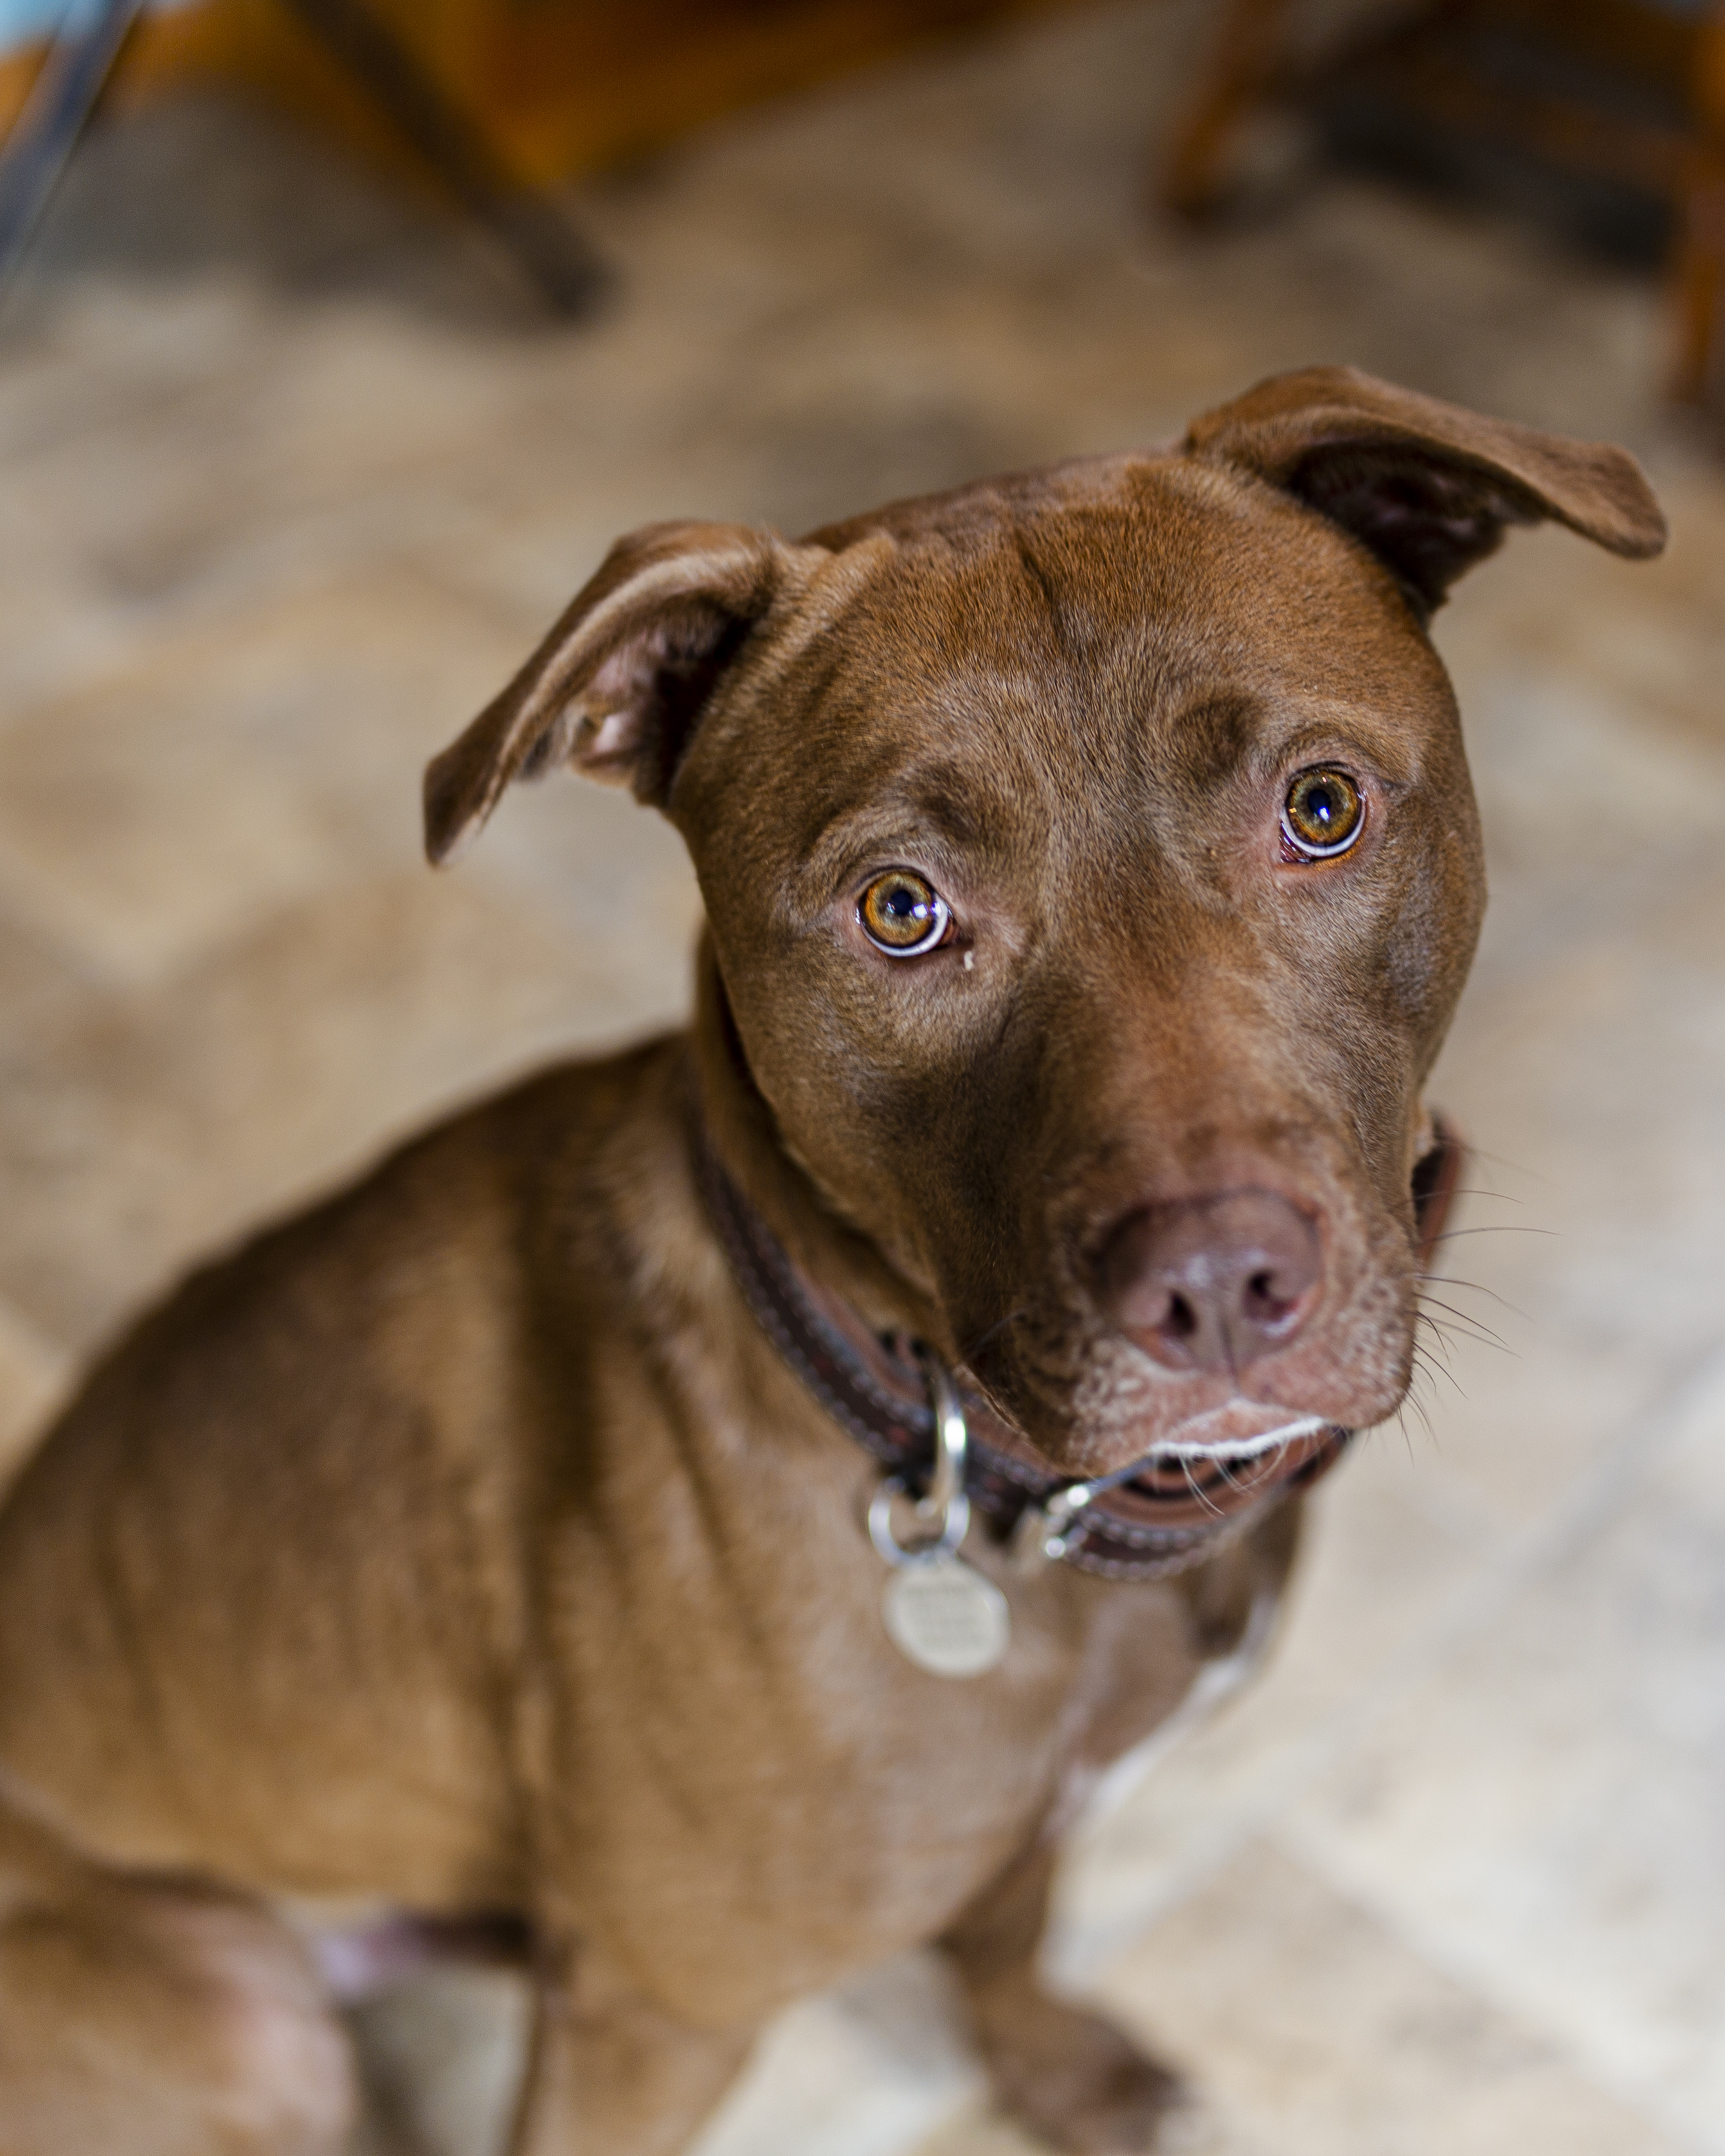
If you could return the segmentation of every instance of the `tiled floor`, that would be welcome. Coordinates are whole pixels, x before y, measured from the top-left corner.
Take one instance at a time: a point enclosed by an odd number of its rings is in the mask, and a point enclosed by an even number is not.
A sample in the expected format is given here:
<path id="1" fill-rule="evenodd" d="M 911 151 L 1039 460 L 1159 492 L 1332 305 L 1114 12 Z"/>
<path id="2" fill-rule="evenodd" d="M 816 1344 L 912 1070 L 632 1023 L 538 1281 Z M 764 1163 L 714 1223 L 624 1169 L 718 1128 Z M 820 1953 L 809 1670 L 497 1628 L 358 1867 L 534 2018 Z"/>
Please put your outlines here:
<path id="1" fill-rule="evenodd" d="M 1204 8 L 1196 1 L 1098 9 L 893 69 L 726 127 L 584 201 L 628 282 L 609 320 L 578 333 L 537 326 L 484 259 L 290 135 L 213 105 L 157 111 L 93 139 L 0 326 L 0 1431 L 15 1450 L 79 1356 L 191 1255 L 338 1177 L 403 1128 L 549 1052 L 635 1032 L 681 1009 L 696 901 L 669 834 L 619 797 L 562 783 L 513 801 L 468 863 L 434 880 L 417 860 L 418 767 L 493 689 L 617 530 L 675 512 L 767 518 L 787 528 L 985 469 L 1153 437 L 1275 366 L 1338 357 L 1507 414 L 1628 440 L 1650 463 L 1673 514 L 1668 557 L 1633 570 L 1562 536 L 1521 536 L 1466 585 L 1439 626 L 1469 716 L 1495 893 L 1482 957 L 1436 1090 L 1481 1149 L 1454 1271 L 1449 1374 L 1327 1490 L 1299 1602 L 1270 1676 L 1079 1838 L 1055 1964 L 1189 2067 L 1206 2103 L 1191 2144 L 1241 2156 L 1656 2156 L 1725 2151 L 1725 470 L 1659 411 L 1660 321 L 1643 282 L 1555 257 L 1534 236 L 1333 179 L 1302 186 L 1271 222 L 1201 244 L 1142 228 L 1137 161 Z M 1004 2156 L 1026 2145 L 986 2113 L 928 1969 L 907 1966 L 792 2015 L 705 2144 L 705 2156 Z M 474 1983 L 431 1987 L 370 2017 L 371 2058 L 397 2112 L 372 2142 L 478 2153 L 511 2065 L 513 1996 Z"/>

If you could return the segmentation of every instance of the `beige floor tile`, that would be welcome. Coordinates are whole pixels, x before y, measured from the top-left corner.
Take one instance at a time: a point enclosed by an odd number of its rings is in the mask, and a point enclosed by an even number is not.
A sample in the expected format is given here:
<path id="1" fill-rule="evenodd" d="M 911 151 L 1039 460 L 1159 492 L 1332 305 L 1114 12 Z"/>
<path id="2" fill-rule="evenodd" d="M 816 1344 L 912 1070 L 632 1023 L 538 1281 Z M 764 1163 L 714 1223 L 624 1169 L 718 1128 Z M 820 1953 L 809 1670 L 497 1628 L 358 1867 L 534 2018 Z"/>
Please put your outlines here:
<path id="1" fill-rule="evenodd" d="M 1434 1968 L 1366 1909 L 1342 1897 L 1285 1855 L 1261 1844 L 1245 1851 L 1227 1872 L 1158 1927 L 1137 1953 L 1113 1969 L 1098 1991 L 1113 2013 L 1200 2082 L 1226 2147 L 1243 2146 L 1280 2156 L 1676 2156 L 1680 2147 L 1595 2083 L 1537 2030 Z"/>
<path id="2" fill-rule="evenodd" d="M 459 465 L 466 439 L 509 408 L 508 344 L 454 338 L 361 296 L 332 308 L 293 306 L 236 291 L 232 279 L 193 285 L 184 305 L 167 310 L 148 288 L 114 294 L 79 324 L 86 339 L 147 345 L 171 326 L 195 331 L 213 312 L 234 317 L 194 366 L 136 369 L 93 384 L 96 408 L 80 428 L 43 426 L 11 449 L 8 496 L 0 507 L 0 544 L 26 568 L 27 583 L 0 603 L 0 618 L 16 630 L 0 666 L 0 687 L 27 696 L 51 666 L 76 680 L 81 673 L 78 625 L 50 603 L 57 591 L 75 594 L 90 654 L 127 650 L 157 628 L 255 601 L 279 584 L 319 581 L 400 546 L 410 506 L 436 515 L 425 496 L 426 475 Z M 248 122 L 235 114 L 229 130 L 243 141 Z"/>
<path id="3" fill-rule="evenodd" d="M 638 805 L 627 792 L 556 773 L 539 784 L 518 786 L 506 798 L 484 832 L 443 877 L 494 891 L 531 911 L 546 934 L 559 938 L 569 964 L 605 982 L 635 982 L 655 1023 L 685 1009 L 690 957 L 702 916 L 699 891 L 681 839 L 660 814 Z M 621 1019 L 610 1014 L 601 1003 L 590 1015 L 597 1028 L 637 1023 L 635 1003 L 627 1004 Z"/>
<path id="4" fill-rule="evenodd" d="M 1566 656 L 1537 650 L 1556 586 L 1579 620 L 1593 587 L 1573 581 L 1555 541 L 1540 539 L 1534 587 L 1462 620 L 1463 680 L 1494 889 L 1479 966 L 1432 1086 L 1478 1149 L 1455 1237 L 1444 1246 L 1440 1354 L 1454 1380 L 1435 1379 L 1427 1400 L 1442 1473 L 1500 1517 L 1529 1521 L 1609 1445 L 1675 1358 L 1712 1330 L 1725 1255 L 1725 1164 L 1715 1137 L 1725 1045 L 1725 891 L 1717 865 L 1725 837 L 1725 754 L 1714 736 L 1645 723 L 1635 703 L 1579 680 Z M 1707 680 L 1710 616 L 1702 608 L 1687 660 L 1697 685 Z M 1632 592 L 1622 592 L 1623 618 L 1636 619 Z M 1502 1348 L 1466 1336 L 1484 1327 Z"/>
<path id="5" fill-rule="evenodd" d="M 89 996 L 95 984 L 70 950 L 44 933 L 40 923 L 30 924 L 0 901 L 0 1046 L 39 1032 L 63 1017 L 80 998 Z"/>
<path id="6" fill-rule="evenodd" d="M 1527 2017 L 1698 2149 L 1725 2149 L 1725 1844 L 1719 1830 L 1725 1780 L 1725 1621 L 1718 1554 L 1725 1525 L 1725 1354 L 1722 1349 L 1666 1413 L 1628 1436 L 1620 1459 L 1599 1480 L 1589 1520 L 1517 1592 L 1486 1598 L 1456 1648 L 1305 1797 L 1290 1822 L 1298 1848 L 1389 1925 Z"/>
<path id="7" fill-rule="evenodd" d="M 968 2111 L 916 2144 L 913 2156 L 1045 2156 L 1045 2145 L 1033 2141 L 1021 2129 L 982 2106 Z"/>
<path id="8" fill-rule="evenodd" d="M 0 1077 L 0 1173 L 8 1199 L 0 1219 L 0 1290 L 53 1337 L 81 1348 L 198 1253 L 351 1172 L 388 1142 L 444 1107 L 553 1054 L 645 1030 L 685 1007 L 690 947 L 655 934 L 572 935 L 543 909 L 508 901 L 477 877 L 418 870 L 336 891 L 280 915 L 161 993 L 115 1002 L 13 1054 Z"/>
<path id="9" fill-rule="evenodd" d="M 903 2156 L 930 2128 L 987 2112 L 980 2076 L 956 2026 L 950 1995 L 937 1969 L 927 1958 L 911 1956 L 866 1975 L 841 1991 L 798 2005 L 770 2027 L 742 2076 L 701 2134 L 690 2156 Z M 369 2114 L 350 2156 L 492 2156 L 501 2147 L 525 2054 L 528 2018 L 525 1988 L 512 1978 L 444 1971 L 422 1978 L 349 2015 L 364 2056 Z M 1011 2139 L 986 2144 L 993 2156 L 1029 2146 Z"/>
<path id="10" fill-rule="evenodd" d="M 957 2031 L 950 1998 L 938 1970 L 924 1957 L 906 1957 L 858 1980 L 842 1991 L 793 2008 L 768 2033 L 746 2074 L 691 2152 L 691 2156 L 897 2156 L 979 2097 L 980 2076 Z"/>
<path id="11" fill-rule="evenodd" d="M 1486 837 L 1491 899 L 1477 979 L 1488 990 L 1520 969 L 1530 975 L 1590 938 L 1634 932 L 1690 881 L 1706 876 L 1716 859 L 1724 814 L 1720 784 L 1725 745 L 1647 721 L 1632 701 L 1609 696 L 1529 657 L 1502 655 L 1491 665 L 1458 670 Z M 1634 619 L 1633 593 L 1620 594 L 1625 616 Z M 1705 663 L 1705 649 L 1691 655 L 1698 672 Z"/>
<path id="12" fill-rule="evenodd" d="M 1486 1574 L 1491 1545 L 1473 1519 L 1443 1519 L 1421 1471 L 1390 1430 L 1368 1437 L 1316 1497 L 1296 1586 L 1262 1674 L 1167 1755 L 1153 1738 L 1143 1780 L 1127 1780 L 1111 1810 L 1104 1800 L 1075 1838 L 1062 1886 L 1054 1964 L 1072 1980 L 1086 1979 L 1281 1815 L 1331 1758 L 1403 1667 L 1419 1660 L 1422 1645 Z"/>
<path id="13" fill-rule="evenodd" d="M 1636 740 L 1686 739 L 1693 747 L 1718 750 L 1725 726 L 1714 687 L 1725 649 L 1725 474 L 1712 459 L 1684 457 L 1674 443 L 1649 443 L 1650 469 L 1671 526 L 1668 548 L 1656 561 L 1629 566 L 1561 532 L 1522 533 L 1484 572 L 1471 579 L 1439 621 L 1436 640 L 1464 683 L 1504 665 L 1528 680 L 1565 680 L 1582 689 L 1591 701 L 1633 716 Z M 1573 754 L 1550 773 L 1559 795 L 1585 774 Z M 1555 819 L 1551 839 L 1578 835 Z"/>
<path id="14" fill-rule="evenodd" d="M 906 2153 L 906 2156 L 1053 2156 L 1049 2145 L 1002 2115 L 984 2099 L 978 2100 Z M 1260 2156 L 1260 2152 L 1237 2138 L 1225 2136 L 1214 2120 L 1206 2116 L 1164 2130 L 1166 2156 Z"/>
<path id="15" fill-rule="evenodd" d="M 1675 1364 L 1717 1326 L 1717 1280 L 1725 1274 L 1725 1163 L 1715 1136 L 1725 1053 L 1725 934 L 1710 939 L 1696 917 L 1721 891 L 1715 876 L 1692 884 L 1685 909 L 1694 947 L 1686 952 L 1673 933 L 1614 932 L 1582 937 L 1521 978 L 1483 983 L 1468 1005 L 1432 1088 L 1481 1149 L 1471 1180 L 1502 1195 L 1469 1200 L 1440 1262 L 1447 1284 L 1432 1289 L 1444 1337 L 1432 1346 L 1448 1375 L 1433 1377 L 1425 1395 L 1440 1472 L 1502 1518 L 1531 1520 L 1589 1465 Z"/>
<path id="16" fill-rule="evenodd" d="M 400 572 L 388 572 L 281 608 L 242 614 L 217 630 L 159 648 L 145 665 L 13 720 L 0 732 L 0 885 L 104 976 L 129 988 L 163 979 L 214 947 L 239 939 L 275 910 L 379 867 L 404 868 L 418 855 L 418 785 L 424 759 L 463 725 L 519 663 L 520 640 L 436 587 Z"/>
<path id="17" fill-rule="evenodd" d="M 348 2018 L 362 2046 L 367 2115 L 348 2156 L 502 2156 L 526 2051 L 531 2011 L 525 1983 L 505 1973 L 449 1969 L 433 1973 L 356 2010 Z"/>
<path id="18" fill-rule="evenodd" d="M 67 1391 L 74 1373 L 70 1358 L 12 1306 L 0 1301 L 0 1487 L 3 1487 L 23 1461 L 52 1411 Z"/>

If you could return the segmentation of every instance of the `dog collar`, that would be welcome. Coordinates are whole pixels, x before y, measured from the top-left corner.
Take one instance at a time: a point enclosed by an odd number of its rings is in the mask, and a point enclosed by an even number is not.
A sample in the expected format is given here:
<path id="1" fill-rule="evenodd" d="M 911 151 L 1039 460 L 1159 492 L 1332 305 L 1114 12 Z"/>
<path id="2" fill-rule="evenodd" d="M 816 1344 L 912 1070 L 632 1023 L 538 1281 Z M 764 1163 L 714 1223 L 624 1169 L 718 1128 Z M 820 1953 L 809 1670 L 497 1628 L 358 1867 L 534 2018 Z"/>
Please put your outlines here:
<path id="1" fill-rule="evenodd" d="M 1341 1456 L 1353 1433 L 1327 1424 L 1246 1460 L 1183 1458 L 1137 1462 L 1123 1477 L 1092 1484 L 1049 1473 L 1022 1433 L 997 1413 L 962 1370 L 953 1381 L 969 1435 L 963 1475 L 964 1495 L 1004 1540 L 1105 1578 L 1136 1581 L 1170 1576 L 1204 1561 L 1260 1522 L 1274 1506 L 1317 1481 Z M 848 1304 L 817 1285 L 799 1268 L 704 1142 L 699 1147 L 701 1180 L 708 1211 L 742 1298 L 782 1358 L 840 1428 L 912 1494 L 927 1489 L 934 1467 L 937 1420 L 927 1373 L 915 1344 L 901 1333 L 876 1334 Z M 1454 1132 L 1435 1122 L 1436 1142 L 1415 1166 L 1413 1181 L 1420 1265 L 1429 1262 L 1459 1182 L 1464 1152 Z"/>

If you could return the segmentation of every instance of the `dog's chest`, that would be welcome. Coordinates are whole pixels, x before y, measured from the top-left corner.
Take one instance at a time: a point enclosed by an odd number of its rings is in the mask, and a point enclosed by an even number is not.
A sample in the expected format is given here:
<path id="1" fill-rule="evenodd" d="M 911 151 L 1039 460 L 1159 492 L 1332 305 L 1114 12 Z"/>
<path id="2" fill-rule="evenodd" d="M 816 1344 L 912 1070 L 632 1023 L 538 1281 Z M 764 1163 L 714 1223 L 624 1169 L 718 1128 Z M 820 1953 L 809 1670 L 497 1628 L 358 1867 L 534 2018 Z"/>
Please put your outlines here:
<path id="1" fill-rule="evenodd" d="M 1192 1662 L 1178 1604 L 1165 1591 L 1111 1587 L 1055 1568 L 1035 1580 L 1015 1577 L 990 1553 L 976 1553 L 1008 1594 L 1012 1641 L 998 1668 L 971 1679 L 942 1678 L 916 1667 L 889 1639 L 880 1604 L 890 1575 L 865 1533 L 867 1466 L 838 1437 L 808 1448 L 793 1477 L 756 1475 L 742 1502 L 729 1480 L 670 1476 L 621 1550 L 603 1517 L 572 1523 L 557 1563 L 561 1686 L 551 1764 L 557 1865 L 588 1930 L 606 1937 L 691 2014 L 761 2008 L 937 1933 L 1032 1836 L 1098 1723 L 1142 1733 L 1185 1687 Z"/>

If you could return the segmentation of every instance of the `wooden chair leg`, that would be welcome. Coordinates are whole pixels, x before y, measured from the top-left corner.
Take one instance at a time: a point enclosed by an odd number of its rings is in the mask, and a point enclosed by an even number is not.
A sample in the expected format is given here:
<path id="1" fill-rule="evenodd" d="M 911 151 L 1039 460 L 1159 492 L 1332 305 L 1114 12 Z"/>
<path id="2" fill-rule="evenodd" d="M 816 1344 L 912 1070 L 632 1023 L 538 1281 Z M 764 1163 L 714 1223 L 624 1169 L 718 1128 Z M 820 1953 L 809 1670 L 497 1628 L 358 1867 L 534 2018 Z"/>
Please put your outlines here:
<path id="1" fill-rule="evenodd" d="M 1684 206 L 1684 226 L 1676 273 L 1677 325 L 1676 352 L 1671 391 L 1679 401 L 1702 404 L 1725 390 L 1725 156 L 1705 151 L 1697 157 Z"/>
<path id="2" fill-rule="evenodd" d="M 1227 154 L 1240 121 L 1271 89 L 1280 72 L 1286 44 L 1290 0 L 1230 0 L 1208 74 L 1180 121 L 1155 191 L 1163 207 L 1186 217 L 1199 217 L 1214 208 L 1224 191 Z"/>
<path id="3" fill-rule="evenodd" d="M 1686 172 L 1682 206 L 1683 220 L 1676 270 L 1676 341 L 1672 393 L 1679 400 L 1699 403 L 1717 398 L 1725 411 L 1725 0 L 1714 0 L 1709 16 L 1699 30 L 1692 86 L 1692 112 L 1701 138 Z"/>

